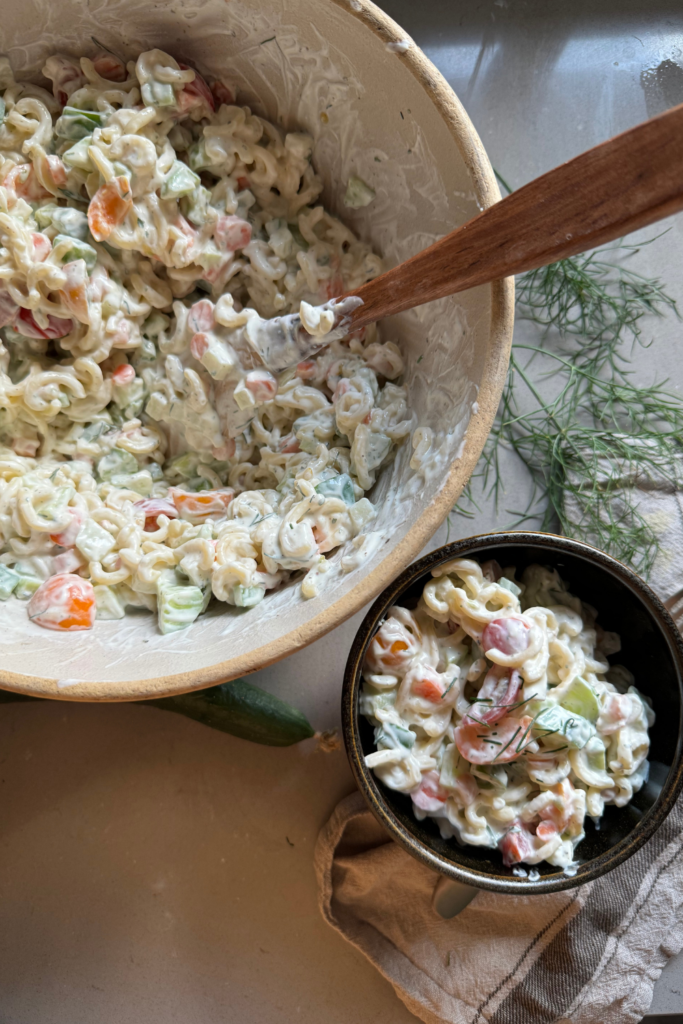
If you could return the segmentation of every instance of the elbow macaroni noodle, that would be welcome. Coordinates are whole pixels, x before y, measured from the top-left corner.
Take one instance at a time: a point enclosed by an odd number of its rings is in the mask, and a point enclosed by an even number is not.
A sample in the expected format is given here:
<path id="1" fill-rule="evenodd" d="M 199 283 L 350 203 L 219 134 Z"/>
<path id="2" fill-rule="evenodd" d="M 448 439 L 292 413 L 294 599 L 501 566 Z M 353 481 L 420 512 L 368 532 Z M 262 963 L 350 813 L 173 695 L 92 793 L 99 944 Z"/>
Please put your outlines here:
<path id="1" fill-rule="evenodd" d="M 332 327 L 330 313 L 314 308 L 378 275 L 381 260 L 316 201 L 323 187 L 311 164 L 312 137 L 284 131 L 237 104 L 227 86 L 203 78 L 158 49 L 126 65 L 108 52 L 79 60 L 53 55 L 43 68 L 53 91 L 15 81 L 6 58 L 0 59 L 0 373 L 0 597 L 29 599 L 29 616 L 49 628 L 91 628 L 94 617 L 122 618 L 128 606 L 158 610 L 162 632 L 185 627 L 205 609 L 210 598 L 247 608 L 303 569 L 302 595 L 313 596 L 328 553 L 360 534 L 376 512 L 364 494 L 413 426 L 405 388 L 395 382 L 404 366 L 397 346 L 379 341 L 375 327 L 330 344 L 324 353 L 276 376 L 265 368 L 249 341 L 249 330 L 263 318 L 298 310 L 309 333 L 321 338 Z"/>
<path id="2" fill-rule="evenodd" d="M 597 627 L 595 611 L 570 594 L 556 572 L 533 564 L 517 583 L 513 570 L 458 558 L 434 571 L 415 610 L 393 607 L 370 644 L 365 661 L 361 711 L 375 727 L 376 750 L 366 757 L 366 763 L 388 787 L 411 795 L 416 818 L 435 817 L 444 838 L 456 837 L 462 843 L 501 849 L 506 865 L 549 863 L 572 871 L 587 815 L 598 822 L 606 804 L 625 805 L 648 778 L 649 729 L 655 716 L 626 669 L 611 670 L 605 656 L 620 650 L 619 638 Z"/>

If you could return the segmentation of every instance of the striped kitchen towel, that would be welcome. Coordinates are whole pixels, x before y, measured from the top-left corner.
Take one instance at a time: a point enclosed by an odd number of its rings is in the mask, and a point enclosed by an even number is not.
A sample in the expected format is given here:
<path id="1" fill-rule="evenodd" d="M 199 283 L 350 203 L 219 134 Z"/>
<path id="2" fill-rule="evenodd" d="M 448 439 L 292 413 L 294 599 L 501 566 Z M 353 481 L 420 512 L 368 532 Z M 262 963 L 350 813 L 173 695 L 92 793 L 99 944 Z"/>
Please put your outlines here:
<path id="1" fill-rule="evenodd" d="M 320 907 L 325 920 L 366 956 L 390 982 L 409 1010 L 428 1024 L 636 1024 L 648 1010 L 656 980 L 668 958 L 683 949 L 683 797 L 652 839 L 622 866 L 590 884 L 556 894 L 522 897 L 480 891 L 458 915 L 447 921 L 434 908 L 442 877 L 419 863 L 392 841 L 370 812 L 359 792 L 343 799 L 319 835 L 316 852 Z"/>

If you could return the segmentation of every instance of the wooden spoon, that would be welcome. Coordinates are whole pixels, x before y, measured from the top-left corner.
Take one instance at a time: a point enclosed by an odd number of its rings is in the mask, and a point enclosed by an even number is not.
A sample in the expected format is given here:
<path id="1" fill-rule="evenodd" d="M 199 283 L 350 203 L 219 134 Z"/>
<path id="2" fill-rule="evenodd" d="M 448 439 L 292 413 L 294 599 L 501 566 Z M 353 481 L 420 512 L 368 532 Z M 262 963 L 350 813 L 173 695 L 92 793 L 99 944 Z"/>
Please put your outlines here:
<path id="1" fill-rule="evenodd" d="M 683 103 L 595 147 L 523 186 L 418 254 L 345 296 L 337 313 L 335 329 L 320 339 L 307 334 L 296 315 L 268 320 L 268 344 L 255 343 L 268 367 L 280 371 L 317 351 L 334 339 L 381 319 L 444 296 L 547 265 L 618 238 L 683 209 Z M 275 344 L 275 332 L 283 331 L 283 345 Z M 335 308 L 335 300 L 326 307 Z"/>

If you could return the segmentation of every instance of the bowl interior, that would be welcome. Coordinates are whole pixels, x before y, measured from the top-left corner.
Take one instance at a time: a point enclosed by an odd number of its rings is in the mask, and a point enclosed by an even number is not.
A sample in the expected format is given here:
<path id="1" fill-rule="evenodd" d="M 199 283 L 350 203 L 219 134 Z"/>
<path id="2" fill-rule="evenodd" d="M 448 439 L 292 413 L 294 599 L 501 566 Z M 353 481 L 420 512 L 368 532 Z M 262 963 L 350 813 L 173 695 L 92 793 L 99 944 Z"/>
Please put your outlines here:
<path id="1" fill-rule="evenodd" d="M 49 54 L 92 55 L 97 47 L 92 37 L 127 59 L 155 46 L 238 88 L 239 101 L 288 130 L 305 130 L 314 137 L 314 164 L 324 183 L 323 202 L 391 264 L 400 262 L 471 217 L 498 196 L 491 168 L 471 124 L 445 83 L 410 41 L 397 49 L 402 31 L 374 6 L 356 0 L 349 6 L 329 0 L 195 0 L 191 3 L 159 4 L 145 0 L 83 3 L 78 0 L 6 0 L 0 32 L 0 52 L 8 55 L 16 74 L 41 82 L 40 69 Z M 380 476 L 371 494 L 379 516 L 369 527 L 363 558 L 355 559 L 355 549 L 336 551 L 318 597 L 304 602 L 296 580 L 271 595 L 253 611 L 217 605 L 189 629 L 162 637 L 151 614 L 130 615 L 121 622 L 97 622 L 92 633 L 57 634 L 28 622 L 25 605 L 12 599 L 3 606 L 3 650 L 0 685 L 70 699 L 127 699 L 206 686 L 267 664 L 317 638 L 371 599 L 415 555 L 438 525 L 466 480 L 482 446 L 502 388 L 511 328 L 511 292 L 499 282 L 401 314 L 384 325 L 385 339 L 399 342 L 406 360 L 405 378 L 416 423 L 434 431 L 429 458 L 419 465 L 408 440 Z M 354 212 L 342 204 L 347 180 L 358 174 L 377 191 L 371 206 Z"/>
<path id="2" fill-rule="evenodd" d="M 369 635 L 362 634 L 364 650 L 392 604 L 414 608 L 434 566 L 455 557 L 475 557 L 479 560 L 496 559 L 502 567 L 515 566 L 519 573 L 533 562 L 557 569 L 572 593 L 598 610 L 598 623 L 605 629 L 620 634 L 623 649 L 608 659 L 612 665 L 622 664 L 634 674 L 636 687 L 651 699 L 657 718 L 651 730 L 650 779 L 623 809 L 608 805 L 598 827 L 586 819 L 586 835 L 575 851 L 580 866 L 574 880 L 547 863 L 536 865 L 541 885 L 552 882 L 552 888 L 562 888 L 586 880 L 617 864 L 616 858 L 630 850 L 637 838 L 647 834 L 673 802 L 676 787 L 680 787 L 682 684 L 680 639 L 659 602 L 638 577 L 602 553 L 562 538 L 538 538 L 525 541 L 488 539 L 482 543 L 459 542 L 429 556 L 406 572 L 373 607 L 362 628 L 369 625 Z M 387 788 L 362 765 L 361 785 L 372 803 L 378 801 L 407 836 L 415 838 L 442 861 L 441 868 L 476 885 L 501 888 L 500 883 L 523 883 L 504 864 L 498 851 L 458 844 L 455 839 L 443 840 L 433 819 L 418 822 L 413 815 L 410 797 Z M 355 722 L 360 749 L 364 756 L 374 749 L 373 728 L 357 710 L 361 684 L 353 686 L 351 713 Z M 360 648 L 352 653 L 353 665 L 362 666 Z M 347 748 L 355 761 L 347 732 Z M 470 873 L 470 878 L 464 879 L 461 871 Z M 360 765 L 353 763 L 358 777 Z"/>

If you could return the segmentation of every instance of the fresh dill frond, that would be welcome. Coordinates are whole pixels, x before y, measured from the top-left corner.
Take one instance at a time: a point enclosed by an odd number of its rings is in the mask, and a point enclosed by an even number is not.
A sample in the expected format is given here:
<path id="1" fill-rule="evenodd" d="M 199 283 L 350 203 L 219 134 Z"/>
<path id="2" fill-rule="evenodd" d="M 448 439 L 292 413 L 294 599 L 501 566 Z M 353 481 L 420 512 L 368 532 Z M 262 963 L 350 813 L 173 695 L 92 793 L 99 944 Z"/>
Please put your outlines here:
<path id="1" fill-rule="evenodd" d="M 659 551 L 658 537 L 649 520 L 639 511 L 636 488 L 644 479 L 678 483 L 682 473 L 683 435 L 683 403 L 666 389 L 666 380 L 640 388 L 632 379 L 631 358 L 635 346 L 646 347 L 643 318 L 679 312 L 659 279 L 644 277 L 622 264 L 641 247 L 622 245 L 566 259 L 523 275 L 517 281 L 517 319 L 531 321 L 539 327 L 539 344 L 513 343 L 508 376 L 496 420 L 475 473 L 485 498 L 498 506 L 506 491 L 502 452 L 513 452 L 530 473 L 533 494 L 525 511 L 506 510 L 516 519 L 505 528 L 516 529 L 531 519 L 542 518 L 542 528 L 558 530 L 566 535 L 589 540 L 647 575 Z M 470 484 L 454 511 L 471 519 L 477 507 Z"/>

